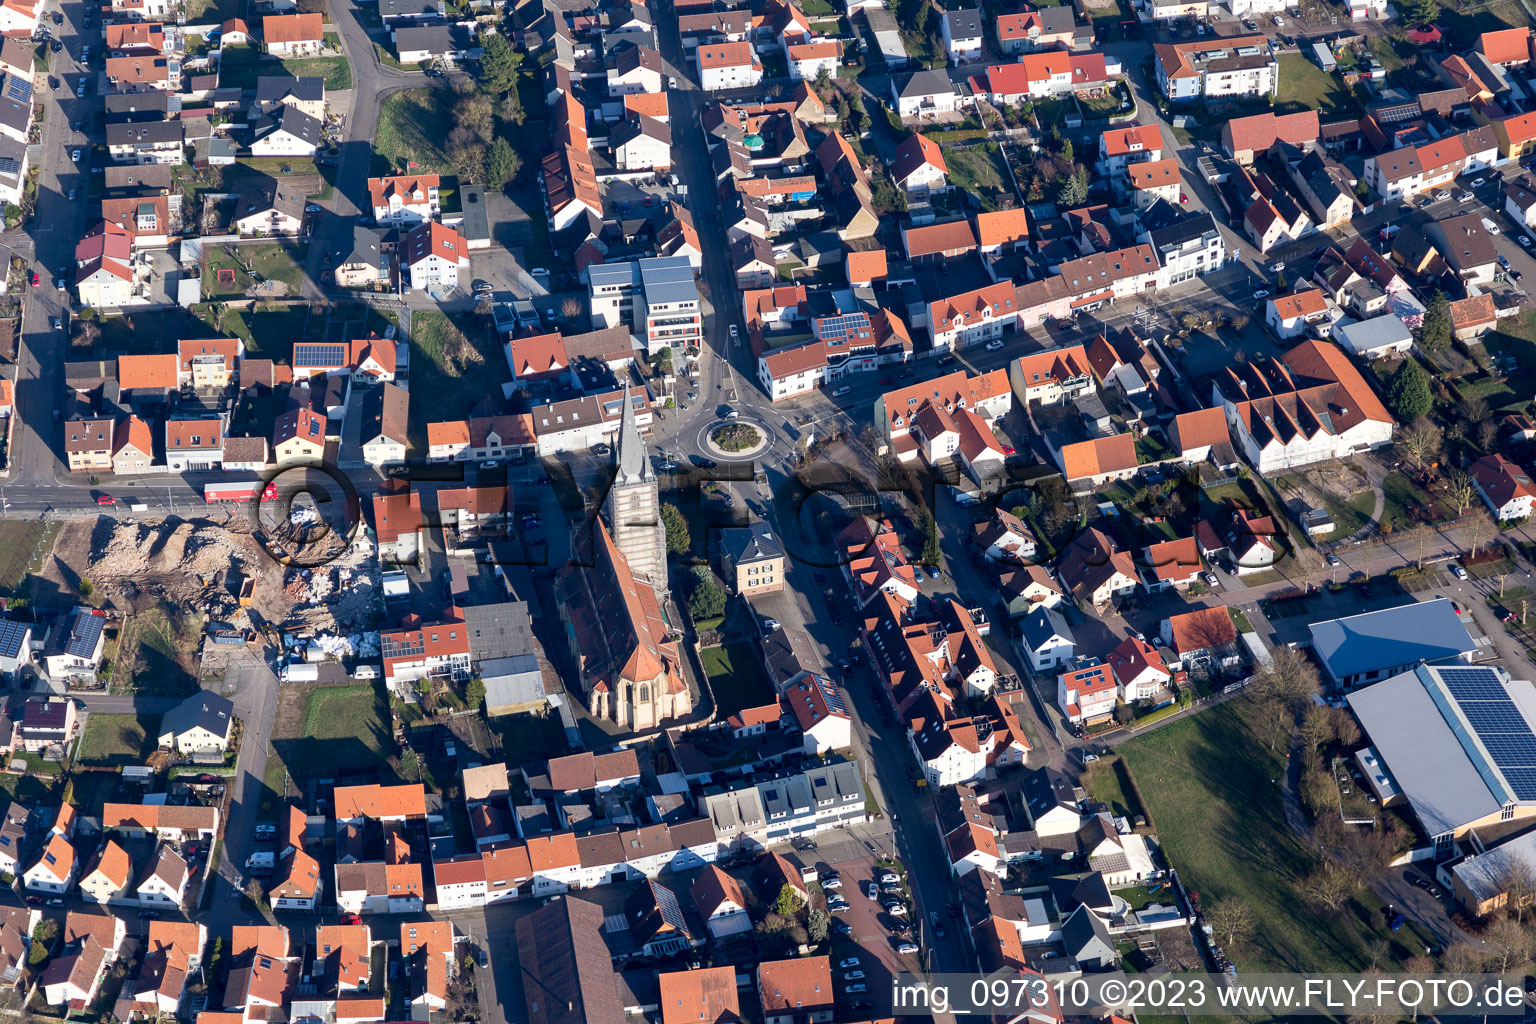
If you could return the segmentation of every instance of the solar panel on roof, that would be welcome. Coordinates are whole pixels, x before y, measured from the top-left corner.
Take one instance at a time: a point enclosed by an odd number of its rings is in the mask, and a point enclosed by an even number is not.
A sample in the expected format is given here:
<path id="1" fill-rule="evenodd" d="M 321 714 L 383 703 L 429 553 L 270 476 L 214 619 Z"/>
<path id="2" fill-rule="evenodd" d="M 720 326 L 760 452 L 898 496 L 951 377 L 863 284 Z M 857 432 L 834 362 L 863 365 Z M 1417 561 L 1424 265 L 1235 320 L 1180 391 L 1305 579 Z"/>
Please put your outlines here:
<path id="1" fill-rule="evenodd" d="M 309 343 L 295 346 L 295 362 L 301 365 L 312 366 L 341 366 L 346 364 L 346 346 L 341 344 L 321 343 Z"/>
<path id="2" fill-rule="evenodd" d="M 1489 668 L 1451 668 L 1439 671 L 1440 681 L 1456 701 L 1460 711 L 1518 800 L 1536 800 L 1536 736 L 1512 699 L 1498 674 Z"/>
<path id="3" fill-rule="evenodd" d="M 5 94 L 7 98 L 21 102 L 29 102 L 32 94 L 32 88 L 30 83 L 10 75 L 7 80 Z"/>

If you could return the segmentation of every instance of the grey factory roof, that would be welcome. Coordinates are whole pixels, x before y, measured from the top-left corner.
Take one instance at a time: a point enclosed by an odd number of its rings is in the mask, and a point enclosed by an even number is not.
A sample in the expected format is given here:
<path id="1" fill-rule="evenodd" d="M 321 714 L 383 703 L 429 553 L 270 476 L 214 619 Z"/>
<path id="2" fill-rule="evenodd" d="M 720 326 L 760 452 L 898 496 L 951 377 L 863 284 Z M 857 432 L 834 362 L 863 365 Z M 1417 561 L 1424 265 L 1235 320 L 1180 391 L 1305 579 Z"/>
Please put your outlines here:
<path id="1" fill-rule="evenodd" d="M 1358 354 L 1364 354 L 1380 347 L 1413 341 L 1413 335 L 1401 319 L 1389 314 L 1335 328 L 1350 350 Z"/>
<path id="2" fill-rule="evenodd" d="M 493 708 L 531 703 L 544 699 L 546 695 L 542 671 L 535 648 L 527 602 L 508 602 L 470 606 L 463 609 L 471 652 L 486 690 L 486 707 Z"/>
<path id="3" fill-rule="evenodd" d="M 1435 663 L 1457 659 L 1475 650 L 1475 645 L 1449 599 L 1415 603 L 1316 623 L 1309 626 L 1315 651 L 1335 679 L 1423 662 Z"/>
<path id="4" fill-rule="evenodd" d="M 1428 837 L 1457 831 L 1499 812 L 1504 805 L 1517 803 L 1515 779 L 1528 794 L 1530 766 L 1498 768 L 1488 745 L 1500 746 L 1501 729 L 1526 729 L 1536 717 L 1536 687 L 1527 681 L 1510 682 L 1501 670 L 1490 668 L 1445 668 L 1422 666 L 1354 692 L 1346 698 L 1399 791 L 1403 793 Z M 1471 725 L 1464 706 L 1447 690 L 1447 675 L 1452 679 L 1478 677 L 1488 680 L 1491 688 L 1506 695 L 1512 706 L 1506 723 L 1496 727 L 1484 721 L 1481 727 Z"/>

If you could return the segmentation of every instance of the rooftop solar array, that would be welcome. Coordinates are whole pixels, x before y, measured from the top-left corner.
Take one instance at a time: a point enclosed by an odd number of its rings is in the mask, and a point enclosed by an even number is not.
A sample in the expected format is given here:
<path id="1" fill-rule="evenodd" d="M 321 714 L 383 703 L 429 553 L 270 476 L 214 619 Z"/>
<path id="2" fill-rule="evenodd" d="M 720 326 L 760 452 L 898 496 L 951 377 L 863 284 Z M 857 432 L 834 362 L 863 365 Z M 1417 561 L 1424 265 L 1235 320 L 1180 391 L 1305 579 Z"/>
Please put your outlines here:
<path id="1" fill-rule="evenodd" d="M 407 634 L 408 639 L 404 639 L 389 637 L 382 639 L 381 648 L 381 656 L 385 659 L 424 655 L 424 642 L 420 633 Z"/>
<path id="2" fill-rule="evenodd" d="M 77 616 L 72 633 L 66 647 L 66 653 L 74 657 L 90 658 L 94 655 L 96 644 L 101 635 L 105 620 L 100 616 L 81 611 Z"/>
<path id="3" fill-rule="evenodd" d="M 1443 684 L 1454 700 L 1518 800 L 1536 800 L 1536 735 L 1509 695 L 1497 673 L 1488 668 L 1441 669 L 1440 676 Z"/>
<path id="4" fill-rule="evenodd" d="M 20 102 L 30 102 L 32 94 L 32 87 L 30 82 L 13 76 L 7 76 L 5 94 L 7 98 Z"/>
<path id="5" fill-rule="evenodd" d="M 840 690 L 832 681 L 822 676 L 814 676 L 828 708 L 834 713 L 846 715 L 847 709 Z"/>
<path id="6" fill-rule="evenodd" d="M 307 366 L 342 366 L 347 364 L 347 347 L 341 344 L 323 343 L 302 343 L 295 346 L 294 361 L 296 365 Z"/>

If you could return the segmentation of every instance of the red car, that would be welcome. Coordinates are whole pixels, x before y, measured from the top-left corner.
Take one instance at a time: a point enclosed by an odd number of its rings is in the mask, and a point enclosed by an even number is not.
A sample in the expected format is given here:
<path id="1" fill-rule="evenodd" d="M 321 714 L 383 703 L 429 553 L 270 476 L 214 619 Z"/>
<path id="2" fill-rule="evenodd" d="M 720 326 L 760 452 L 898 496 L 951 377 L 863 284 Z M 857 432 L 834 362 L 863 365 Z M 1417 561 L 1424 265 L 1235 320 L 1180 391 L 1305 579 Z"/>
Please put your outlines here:
<path id="1" fill-rule="evenodd" d="M 108 495 L 98 495 L 95 502 L 100 506 L 111 505 L 115 505 L 115 498 Z"/>
<path id="2" fill-rule="evenodd" d="M 348 912 L 341 915 L 340 923 L 344 925 L 352 925 L 360 923 L 360 916 L 354 913 Z"/>
<path id="3" fill-rule="evenodd" d="M 1004 444 L 1001 447 L 1004 453 L 1008 455 L 1012 455 L 1016 453 L 1014 447 L 1010 445 Z"/>

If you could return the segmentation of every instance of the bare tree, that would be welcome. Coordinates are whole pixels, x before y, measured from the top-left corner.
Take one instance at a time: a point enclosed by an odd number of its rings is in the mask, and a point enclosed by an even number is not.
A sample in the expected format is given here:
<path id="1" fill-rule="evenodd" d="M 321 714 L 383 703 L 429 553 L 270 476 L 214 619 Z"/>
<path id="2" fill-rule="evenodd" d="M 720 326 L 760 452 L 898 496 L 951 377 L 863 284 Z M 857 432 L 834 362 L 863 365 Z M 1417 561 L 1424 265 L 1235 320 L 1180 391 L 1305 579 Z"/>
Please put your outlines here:
<path id="1" fill-rule="evenodd" d="M 1476 556 L 1482 548 L 1492 537 L 1495 531 L 1495 525 L 1489 516 L 1479 511 L 1471 516 L 1467 522 L 1468 548 L 1469 555 Z"/>
<path id="2" fill-rule="evenodd" d="M 1475 488 L 1471 476 L 1463 470 L 1454 468 L 1446 471 L 1442 478 L 1446 489 L 1445 493 L 1446 499 L 1455 510 L 1458 517 L 1464 515 L 1477 499 Z"/>
<path id="3" fill-rule="evenodd" d="M 1360 729 L 1351 714 L 1342 708 L 1331 708 L 1334 731 L 1334 740 L 1342 749 L 1349 750 L 1359 743 L 1361 736 Z"/>
<path id="4" fill-rule="evenodd" d="M 1249 692 L 1259 699 L 1275 697 L 1293 714 L 1299 713 L 1311 696 L 1319 691 L 1320 682 L 1317 670 L 1303 654 L 1288 646 L 1278 646 L 1271 654 L 1270 660 L 1255 673 L 1248 687 Z"/>
<path id="5" fill-rule="evenodd" d="M 1498 881 L 1499 886 L 1506 895 L 1506 907 L 1515 911 L 1517 923 L 1523 924 L 1523 913 L 1536 899 L 1536 868 L 1524 855 L 1516 855 L 1507 859 Z"/>
<path id="6" fill-rule="evenodd" d="M 1465 941 L 1458 941 L 1448 947 L 1442 957 L 1442 968 L 1446 973 L 1459 974 L 1478 974 L 1483 972 L 1486 958 L 1482 950 Z"/>
<path id="7" fill-rule="evenodd" d="M 1216 902 L 1206 914 L 1206 920 L 1216 941 L 1230 953 L 1250 936 L 1255 925 L 1254 913 L 1245 901 L 1230 897 Z"/>
<path id="8" fill-rule="evenodd" d="M 1392 944 L 1385 939 L 1377 938 L 1369 942 L 1366 948 L 1366 962 L 1369 970 L 1378 970 L 1391 957 L 1392 949 Z"/>
<path id="9" fill-rule="evenodd" d="M 1323 908 L 1331 912 L 1340 910 L 1360 888 L 1360 879 L 1337 862 L 1330 861 L 1325 863 L 1306 878 L 1303 891 Z"/>
<path id="10" fill-rule="evenodd" d="M 1306 590 L 1314 579 L 1323 571 L 1324 563 L 1321 555 L 1311 548 L 1296 548 L 1290 561 L 1289 570 L 1291 576 Z"/>
<path id="11" fill-rule="evenodd" d="M 1514 919 L 1503 917 L 1493 922 L 1484 934 L 1488 949 L 1488 967 L 1492 972 L 1503 973 L 1520 968 L 1530 963 L 1536 950 L 1531 932 Z"/>
<path id="12" fill-rule="evenodd" d="M 1441 430 L 1426 418 L 1421 418 L 1401 428 L 1397 435 L 1399 443 L 1416 469 L 1422 470 L 1424 466 L 1434 461 L 1442 449 L 1443 439 Z"/>
<path id="13" fill-rule="evenodd" d="M 1308 706 L 1303 716 L 1300 733 L 1310 750 L 1317 750 L 1333 738 L 1334 724 L 1330 714 L 1331 708 L 1315 705 Z"/>

